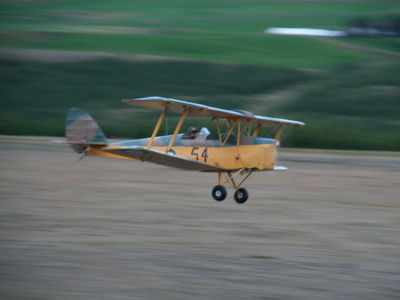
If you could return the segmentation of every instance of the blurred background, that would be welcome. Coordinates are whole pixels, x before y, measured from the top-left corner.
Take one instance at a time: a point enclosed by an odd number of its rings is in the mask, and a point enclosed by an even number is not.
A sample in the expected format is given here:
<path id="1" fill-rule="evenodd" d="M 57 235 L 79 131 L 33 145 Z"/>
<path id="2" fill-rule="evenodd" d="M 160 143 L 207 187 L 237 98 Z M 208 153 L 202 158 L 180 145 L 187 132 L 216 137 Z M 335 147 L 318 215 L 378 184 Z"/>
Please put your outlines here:
<path id="1" fill-rule="evenodd" d="M 308 125 L 300 129 L 287 129 L 282 136 L 282 145 L 288 147 L 301 147 L 376 150 L 400 150 L 400 4 L 396 1 L 228 1 L 152 1 L 98 1 L 0 1 L 0 67 L 1 85 L 0 134 L 63 136 L 66 113 L 70 107 L 78 106 L 90 112 L 108 137 L 136 138 L 150 135 L 159 113 L 122 104 L 119 99 L 152 96 L 170 97 L 230 109 L 245 109 L 257 114 L 303 121 Z M 278 34 L 270 28 L 322 29 L 341 33 L 334 37 L 321 34 Z M 207 125 L 212 131 L 214 123 L 194 118 L 184 124 Z M 177 116 L 169 116 L 169 129 L 164 125 L 163 132 L 171 131 Z"/>
<path id="2" fill-rule="evenodd" d="M 156 165 L 88 157 L 75 164 L 80 157 L 65 145 L 49 142 L 47 136 L 64 136 L 65 118 L 70 107 L 78 106 L 90 112 L 109 138 L 136 138 L 150 135 L 160 112 L 123 104 L 120 99 L 153 96 L 170 97 L 228 109 L 243 109 L 257 114 L 303 121 L 307 126 L 282 131 L 282 147 L 400 151 L 400 1 L 293 1 L 95 0 L 14 0 L 0 1 L 0 136 L 0 142 L 0 299 L 347 299 L 400 299 L 400 152 L 325 151 L 310 149 L 287 149 L 280 152 L 278 163 L 289 168 L 288 172 L 261 172 L 247 181 L 250 199 L 244 206 L 235 204 L 231 188 L 223 204 L 211 199 L 210 190 L 217 182 L 217 175 L 182 171 Z M 215 134 L 214 121 L 192 117 L 184 122 L 183 132 L 191 125 L 206 126 Z M 178 117 L 170 115 L 159 133 L 172 132 Z M 262 135 L 272 135 L 274 128 L 265 128 Z"/>

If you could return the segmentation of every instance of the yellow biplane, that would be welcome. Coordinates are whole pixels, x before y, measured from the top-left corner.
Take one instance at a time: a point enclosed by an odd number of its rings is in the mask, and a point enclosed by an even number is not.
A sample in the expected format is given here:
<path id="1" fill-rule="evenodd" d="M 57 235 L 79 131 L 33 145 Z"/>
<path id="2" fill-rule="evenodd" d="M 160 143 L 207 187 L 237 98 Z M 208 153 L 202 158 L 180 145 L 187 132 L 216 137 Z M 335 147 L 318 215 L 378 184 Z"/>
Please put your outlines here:
<path id="1" fill-rule="evenodd" d="M 227 193 L 224 184 L 231 183 L 235 190 L 234 197 L 236 202 L 242 204 L 248 199 L 248 192 L 241 186 L 254 171 L 278 171 L 287 170 L 287 168 L 275 165 L 276 154 L 279 147 L 279 139 L 284 126 L 301 127 L 304 123 L 290 120 L 258 116 L 246 111 L 239 111 L 227 110 L 174 99 L 159 97 L 146 97 L 148 98 L 130 99 L 121 100 L 125 103 L 162 111 L 151 137 L 120 142 L 109 143 L 104 134 L 92 117 L 86 112 L 78 108 L 71 108 L 68 114 L 66 122 L 66 134 L 67 142 L 75 151 L 84 155 L 146 161 L 182 169 L 218 173 L 218 184 L 213 188 L 212 193 L 213 198 L 218 201 L 225 200 Z M 179 133 L 187 116 L 205 117 L 215 119 L 219 139 L 209 139 L 210 131 L 204 127 L 199 131 L 191 126 L 187 134 Z M 168 112 L 180 114 L 180 119 L 172 135 L 158 136 L 159 130 Z M 263 138 L 258 136 L 262 126 L 274 126 L 279 127 L 274 138 Z M 239 183 L 235 181 L 238 175 L 243 176 Z"/>

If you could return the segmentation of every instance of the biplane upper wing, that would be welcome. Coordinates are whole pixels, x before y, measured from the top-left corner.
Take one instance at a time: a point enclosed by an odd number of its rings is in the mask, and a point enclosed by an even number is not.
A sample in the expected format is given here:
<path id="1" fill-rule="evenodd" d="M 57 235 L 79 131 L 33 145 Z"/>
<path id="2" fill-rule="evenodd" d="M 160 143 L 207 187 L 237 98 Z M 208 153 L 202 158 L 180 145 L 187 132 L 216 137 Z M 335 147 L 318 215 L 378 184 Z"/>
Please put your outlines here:
<path id="1" fill-rule="evenodd" d="M 151 97 L 142 98 L 134 99 L 123 99 L 122 102 L 130 104 L 155 109 L 165 110 L 166 109 L 170 112 L 181 114 L 185 111 L 185 109 L 189 108 L 188 115 L 195 116 L 203 117 L 224 118 L 240 117 L 243 115 L 241 113 L 229 110 L 226 110 L 208 106 L 190 102 L 168 98 L 155 96 Z"/>
<path id="2" fill-rule="evenodd" d="M 185 157 L 177 156 L 152 149 L 144 147 L 136 146 L 129 146 L 131 147 L 108 148 L 102 150 L 104 151 L 122 156 L 155 163 L 168 166 L 188 170 L 195 170 L 199 171 L 208 172 L 223 171 L 224 169 L 217 166 L 205 163 Z"/>
<path id="3" fill-rule="evenodd" d="M 227 110 L 199 104 L 175 99 L 153 96 L 155 97 L 150 97 L 134 99 L 123 99 L 122 102 L 130 104 L 154 109 L 167 110 L 167 111 L 179 114 L 183 114 L 186 109 L 188 109 L 188 115 L 202 117 L 221 118 L 234 120 L 241 119 L 253 122 L 262 126 L 293 126 L 297 127 L 305 125 L 304 123 L 296 121 L 283 119 L 260 116 L 254 115 L 250 112 L 242 111 Z"/>

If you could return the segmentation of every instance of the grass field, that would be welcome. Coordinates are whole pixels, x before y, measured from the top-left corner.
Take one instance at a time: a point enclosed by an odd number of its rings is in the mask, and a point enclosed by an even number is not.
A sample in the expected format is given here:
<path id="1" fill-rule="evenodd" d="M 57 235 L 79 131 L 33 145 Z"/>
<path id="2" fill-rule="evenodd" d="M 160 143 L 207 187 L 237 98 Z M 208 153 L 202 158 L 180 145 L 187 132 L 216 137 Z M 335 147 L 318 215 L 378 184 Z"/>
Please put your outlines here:
<path id="1" fill-rule="evenodd" d="M 306 27 L 343 28 L 353 19 L 360 17 L 367 17 L 379 20 L 399 8 L 399 4 L 393 3 L 332 2 L 326 3 L 294 2 L 271 2 L 201 1 L 115 1 L 111 2 L 89 1 L 62 1 L 53 3 L 2 4 L 2 37 L 1 42 L 3 46 L 51 49 L 63 49 L 93 51 L 97 50 L 154 54 L 172 57 L 181 57 L 212 61 L 275 65 L 290 67 L 317 68 L 326 67 L 349 61 L 365 61 L 369 58 L 361 54 L 322 43 L 308 38 L 295 37 L 268 36 L 262 33 L 268 27 Z"/>
<path id="2" fill-rule="evenodd" d="M 355 18 L 366 18 L 375 22 L 387 22 L 399 13 L 400 5 L 395 2 L 363 1 L 332 2 L 192 1 L 59 1 L 35 3 L 10 2 L 0 3 L 0 77 L 1 91 L 0 134 L 62 135 L 66 110 L 72 106 L 82 106 L 93 114 L 109 136 L 137 137 L 150 134 L 156 113 L 126 108 L 118 101 L 123 98 L 156 95 L 183 99 L 226 108 L 244 108 L 259 114 L 296 119 L 306 122 L 307 126 L 299 130 L 288 130 L 283 136 L 283 145 L 302 147 L 390 150 L 400 150 L 400 143 L 398 131 L 400 116 L 399 98 L 400 94 L 400 51 L 398 38 L 370 38 L 340 39 L 265 35 L 263 31 L 268 27 L 305 27 L 343 29 Z M 45 55 L 29 54 L 30 49 L 50 50 L 52 54 L 62 58 L 62 63 L 46 60 Z M 28 51 L 26 56 L 2 54 L 2 49 L 9 53 L 23 48 Z M 153 59 L 127 59 L 123 55 L 154 55 Z M 87 59 L 76 61 L 70 53 L 86 53 Z M 114 59 L 98 58 L 99 53 L 114 53 Z M 175 120 L 172 116 L 169 128 Z M 191 120 L 198 125 L 200 120 Z"/>

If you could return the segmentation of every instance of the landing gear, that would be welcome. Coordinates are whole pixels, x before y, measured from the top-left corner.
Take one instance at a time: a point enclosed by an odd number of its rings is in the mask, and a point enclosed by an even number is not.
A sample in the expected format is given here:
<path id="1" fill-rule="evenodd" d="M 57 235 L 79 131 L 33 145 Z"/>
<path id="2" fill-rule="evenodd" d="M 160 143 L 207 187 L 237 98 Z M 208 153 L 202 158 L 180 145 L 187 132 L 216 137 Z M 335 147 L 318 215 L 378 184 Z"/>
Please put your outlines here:
<path id="1" fill-rule="evenodd" d="M 212 193 L 213 198 L 217 201 L 221 201 L 226 198 L 227 192 L 223 185 L 230 182 L 235 190 L 234 198 L 237 203 L 241 204 L 245 203 L 248 199 L 248 193 L 246 189 L 240 187 L 247 178 L 252 174 L 253 170 L 245 169 L 241 169 L 236 171 L 236 173 L 232 174 L 231 171 L 226 171 L 227 175 L 227 179 L 224 181 L 222 181 L 222 177 L 223 171 L 219 171 L 218 182 L 219 184 L 213 188 Z M 245 176 L 238 185 L 233 178 L 240 174 Z M 243 175 L 246 174 L 248 175 Z"/>
<path id="2" fill-rule="evenodd" d="M 213 188 L 212 193 L 213 198 L 217 201 L 222 201 L 226 198 L 227 192 L 225 187 L 221 185 L 218 185 Z"/>
<path id="3" fill-rule="evenodd" d="M 248 198 L 248 194 L 247 190 L 243 188 L 240 188 L 236 190 L 234 196 L 235 201 L 239 204 L 242 204 L 246 202 Z"/>

